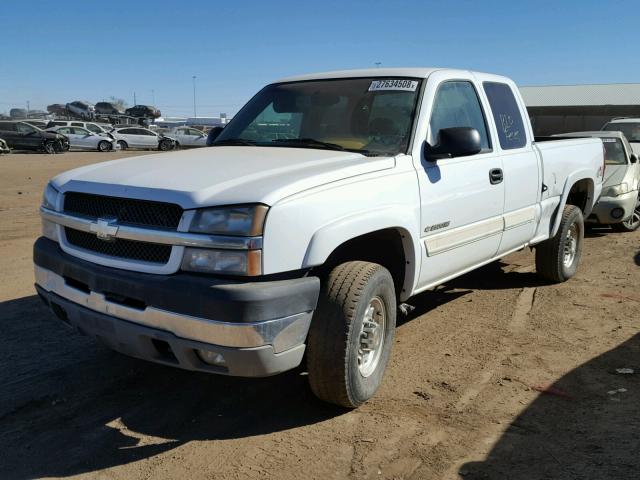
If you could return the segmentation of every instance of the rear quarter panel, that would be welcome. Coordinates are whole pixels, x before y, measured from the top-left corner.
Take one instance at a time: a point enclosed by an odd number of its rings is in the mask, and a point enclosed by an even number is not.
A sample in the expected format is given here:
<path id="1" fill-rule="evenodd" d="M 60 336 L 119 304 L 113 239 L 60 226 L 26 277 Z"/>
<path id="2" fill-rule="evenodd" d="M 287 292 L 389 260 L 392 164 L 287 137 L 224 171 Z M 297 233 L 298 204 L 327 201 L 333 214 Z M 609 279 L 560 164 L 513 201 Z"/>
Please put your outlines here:
<path id="1" fill-rule="evenodd" d="M 532 244 L 538 243 L 554 235 L 559 225 L 560 216 L 556 214 L 566 203 L 570 190 L 575 183 L 581 180 L 588 179 L 592 185 L 585 210 L 585 217 L 589 215 L 602 190 L 604 154 L 601 140 L 594 138 L 586 138 L 535 142 L 535 146 L 542 158 L 543 172 L 543 183 L 548 189 L 542 194 L 541 203 L 541 220 Z"/>

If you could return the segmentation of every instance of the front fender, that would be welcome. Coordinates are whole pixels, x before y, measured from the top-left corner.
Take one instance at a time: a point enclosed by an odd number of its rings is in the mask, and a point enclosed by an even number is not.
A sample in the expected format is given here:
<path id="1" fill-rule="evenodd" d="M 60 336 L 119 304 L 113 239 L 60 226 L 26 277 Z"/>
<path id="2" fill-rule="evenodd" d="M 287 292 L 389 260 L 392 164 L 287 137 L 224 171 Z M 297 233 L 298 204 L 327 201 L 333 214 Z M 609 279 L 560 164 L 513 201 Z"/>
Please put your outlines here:
<path id="1" fill-rule="evenodd" d="M 348 241 L 360 236 L 382 230 L 391 229 L 397 230 L 401 236 L 407 264 L 403 288 L 407 292 L 412 292 L 420 262 L 419 224 L 416 224 L 418 216 L 415 212 L 407 211 L 406 207 L 398 206 L 396 207 L 385 207 L 343 217 L 318 229 L 313 235 L 310 242 L 303 261 L 304 268 L 322 265 L 338 247 Z"/>

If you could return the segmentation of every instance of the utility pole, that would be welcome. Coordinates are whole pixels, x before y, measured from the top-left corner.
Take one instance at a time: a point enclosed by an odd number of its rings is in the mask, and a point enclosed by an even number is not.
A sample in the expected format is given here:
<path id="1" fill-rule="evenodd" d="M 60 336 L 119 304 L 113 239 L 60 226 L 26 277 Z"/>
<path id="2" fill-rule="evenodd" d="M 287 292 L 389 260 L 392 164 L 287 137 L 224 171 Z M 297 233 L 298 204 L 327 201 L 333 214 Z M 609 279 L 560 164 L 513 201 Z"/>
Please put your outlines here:
<path id="1" fill-rule="evenodd" d="M 136 93 L 134 90 L 133 95 L 133 104 L 134 104 L 133 106 L 137 105 L 136 98 Z"/>
<path id="2" fill-rule="evenodd" d="M 155 93 L 154 89 L 151 90 L 152 96 L 152 104 L 155 108 Z"/>
<path id="3" fill-rule="evenodd" d="M 198 117 L 197 116 L 196 109 L 196 75 L 192 76 L 193 84 L 193 106 L 194 118 Z"/>
<path id="4" fill-rule="evenodd" d="M 29 118 L 30 106 L 30 101 L 28 100 L 26 101 L 27 111 L 27 118 Z"/>

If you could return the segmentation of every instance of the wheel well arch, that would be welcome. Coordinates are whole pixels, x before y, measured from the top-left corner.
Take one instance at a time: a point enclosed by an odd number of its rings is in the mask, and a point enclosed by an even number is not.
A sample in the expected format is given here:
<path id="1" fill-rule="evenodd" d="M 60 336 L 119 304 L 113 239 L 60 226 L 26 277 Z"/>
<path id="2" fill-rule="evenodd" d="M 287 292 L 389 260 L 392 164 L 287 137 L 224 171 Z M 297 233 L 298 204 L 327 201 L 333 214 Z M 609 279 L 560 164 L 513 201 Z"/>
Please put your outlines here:
<path id="1" fill-rule="evenodd" d="M 339 264 L 349 261 L 360 260 L 380 264 L 389 270 L 393 278 L 397 299 L 406 299 L 411 293 L 414 279 L 416 259 L 410 233 L 402 227 L 391 227 L 369 232 L 347 240 L 336 247 L 329 255 L 323 264 L 312 269 L 320 276 L 324 277 Z"/>
<path id="2" fill-rule="evenodd" d="M 593 195 L 594 189 L 594 185 L 592 180 L 588 178 L 584 178 L 575 182 L 570 189 L 567 197 L 566 204 L 574 205 L 580 209 L 584 215 L 590 212 L 590 205 Z"/>
<path id="3" fill-rule="evenodd" d="M 595 203 L 594 192 L 595 194 L 595 186 L 592 178 L 580 178 L 576 180 L 568 179 L 564 191 L 562 198 L 554 215 L 553 227 L 549 237 L 555 236 L 559 228 L 563 210 L 566 205 L 573 205 L 580 209 L 585 219 L 590 214 Z"/>

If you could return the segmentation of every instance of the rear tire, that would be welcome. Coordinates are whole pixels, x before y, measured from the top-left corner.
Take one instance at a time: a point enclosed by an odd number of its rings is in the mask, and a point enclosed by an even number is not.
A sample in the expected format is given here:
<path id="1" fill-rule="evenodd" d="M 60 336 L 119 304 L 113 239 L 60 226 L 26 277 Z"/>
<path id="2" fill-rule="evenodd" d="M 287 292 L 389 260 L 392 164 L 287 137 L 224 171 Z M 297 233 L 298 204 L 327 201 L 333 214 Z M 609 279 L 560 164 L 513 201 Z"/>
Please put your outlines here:
<path id="1" fill-rule="evenodd" d="M 124 141 L 122 140 L 120 140 L 117 142 L 120 147 L 121 150 L 126 150 L 128 148 L 128 144 Z"/>
<path id="2" fill-rule="evenodd" d="M 98 145 L 98 151 L 102 152 L 106 152 L 111 150 L 112 149 L 112 145 L 110 142 L 104 141 L 100 141 Z"/>
<path id="3" fill-rule="evenodd" d="M 307 345 L 307 362 L 310 386 L 314 394 L 324 401 L 348 408 L 358 407 L 371 398 L 380 386 L 390 354 L 394 338 L 397 306 L 393 280 L 388 270 L 380 265 L 362 261 L 352 261 L 340 265 L 333 269 L 323 284 L 319 304 L 310 328 Z"/>
<path id="4" fill-rule="evenodd" d="M 535 258 L 537 274 L 542 277 L 556 283 L 564 282 L 575 275 L 580 261 L 584 236 L 584 222 L 582 212 L 578 207 L 571 205 L 565 205 L 558 231 L 555 236 L 536 246 Z"/>
<path id="5" fill-rule="evenodd" d="M 630 218 L 623 222 L 612 225 L 613 230 L 620 232 L 632 232 L 637 230 L 640 226 L 640 194 L 632 215 Z"/>

